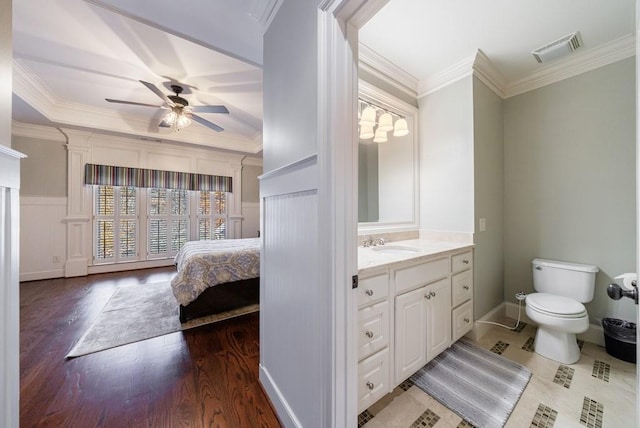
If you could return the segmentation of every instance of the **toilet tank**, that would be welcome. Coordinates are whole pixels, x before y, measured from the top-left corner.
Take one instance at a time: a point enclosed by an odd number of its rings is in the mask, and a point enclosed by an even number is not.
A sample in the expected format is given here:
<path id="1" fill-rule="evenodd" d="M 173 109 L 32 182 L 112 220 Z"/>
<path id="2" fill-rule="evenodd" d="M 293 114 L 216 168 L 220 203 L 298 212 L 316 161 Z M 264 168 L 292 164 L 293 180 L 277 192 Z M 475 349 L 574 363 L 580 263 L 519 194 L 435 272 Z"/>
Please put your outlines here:
<path id="1" fill-rule="evenodd" d="M 598 266 L 560 261 L 536 258 L 532 262 L 534 287 L 536 291 L 569 297 L 582 303 L 590 302 L 593 298 L 595 286 L 595 280 L 596 274 L 599 270 Z"/>

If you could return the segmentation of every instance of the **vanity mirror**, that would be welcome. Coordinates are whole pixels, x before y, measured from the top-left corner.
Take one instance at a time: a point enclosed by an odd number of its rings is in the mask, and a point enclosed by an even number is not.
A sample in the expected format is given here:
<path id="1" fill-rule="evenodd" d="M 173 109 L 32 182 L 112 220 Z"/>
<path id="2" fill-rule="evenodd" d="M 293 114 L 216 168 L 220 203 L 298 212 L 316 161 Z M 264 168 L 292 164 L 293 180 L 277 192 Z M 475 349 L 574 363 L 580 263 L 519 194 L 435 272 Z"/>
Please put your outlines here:
<path id="1" fill-rule="evenodd" d="M 358 226 L 359 234 L 414 230 L 418 230 L 418 162 L 417 109 L 365 82 L 359 81 L 359 128 L 358 157 Z M 373 116 L 375 124 L 371 130 L 371 120 Z M 385 129 L 385 122 L 390 120 L 391 124 Z M 388 130 L 376 133 L 379 128 Z M 406 131 L 402 130 L 406 124 Z"/>

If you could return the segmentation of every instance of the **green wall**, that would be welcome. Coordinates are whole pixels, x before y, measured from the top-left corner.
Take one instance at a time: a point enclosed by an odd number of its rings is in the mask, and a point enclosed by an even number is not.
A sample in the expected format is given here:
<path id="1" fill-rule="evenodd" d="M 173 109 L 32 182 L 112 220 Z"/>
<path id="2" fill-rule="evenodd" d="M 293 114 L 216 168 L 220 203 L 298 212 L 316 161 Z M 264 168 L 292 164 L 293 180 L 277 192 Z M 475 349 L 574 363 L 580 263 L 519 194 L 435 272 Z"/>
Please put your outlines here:
<path id="1" fill-rule="evenodd" d="M 521 290 L 533 292 L 531 260 L 538 257 L 594 264 L 600 268 L 594 301 L 587 305 L 591 321 L 596 323 L 604 316 L 636 314 L 631 302 L 613 301 L 606 296 L 606 286 L 620 273 L 635 272 L 636 216 L 635 58 L 629 58 L 557 83 L 507 99 L 504 103 L 505 225 L 505 298 L 515 302 L 514 293 Z"/>

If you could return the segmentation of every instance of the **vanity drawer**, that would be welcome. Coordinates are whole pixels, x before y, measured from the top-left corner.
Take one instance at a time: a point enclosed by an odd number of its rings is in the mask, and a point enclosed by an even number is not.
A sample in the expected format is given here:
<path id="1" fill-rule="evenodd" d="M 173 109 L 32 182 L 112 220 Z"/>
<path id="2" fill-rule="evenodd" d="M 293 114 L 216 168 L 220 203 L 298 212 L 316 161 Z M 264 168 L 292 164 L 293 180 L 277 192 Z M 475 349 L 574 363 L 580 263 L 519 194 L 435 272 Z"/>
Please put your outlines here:
<path id="1" fill-rule="evenodd" d="M 454 307 L 472 298 L 473 292 L 473 286 L 472 270 L 468 270 L 452 275 L 452 306 Z"/>
<path id="2" fill-rule="evenodd" d="M 359 280 L 358 289 L 358 306 L 362 307 L 387 298 L 389 293 L 389 276 L 387 272 L 385 272 L 377 275 Z"/>
<path id="3" fill-rule="evenodd" d="M 473 323 L 473 308 L 472 301 L 467 301 L 467 302 L 456 308 L 452 312 L 452 342 L 456 341 L 472 329 Z"/>
<path id="4" fill-rule="evenodd" d="M 389 351 L 387 347 L 385 349 L 360 362 L 358 366 L 358 414 L 370 407 L 369 406 L 389 392 Z"/>
<path id="5" fill-rule="evenodd" d="M 449 258 L 442 258 L 433 261 L 429 261 L 405 268 L 402 268 L 395 271 L 395 287 L 396 295 L 422 286 L 448 276 L 449 274 Z"/>
<path id="6" fill-rule="evenodd" d="M 462 271 L 472 267 L 473 263 L 473 256 L 472 251 L 468 251 L 460 254 L 453 255 L 451 258 L 451 269 L 452 273 L 454 273 Z"/>
<path id="7" fill-rule="evenodd" d="M 368 356 L 388 346 L 389 342 L 389 301 L 385 301 L 366 307 L 360 310 L 358 314 L 358 360 Z"/>

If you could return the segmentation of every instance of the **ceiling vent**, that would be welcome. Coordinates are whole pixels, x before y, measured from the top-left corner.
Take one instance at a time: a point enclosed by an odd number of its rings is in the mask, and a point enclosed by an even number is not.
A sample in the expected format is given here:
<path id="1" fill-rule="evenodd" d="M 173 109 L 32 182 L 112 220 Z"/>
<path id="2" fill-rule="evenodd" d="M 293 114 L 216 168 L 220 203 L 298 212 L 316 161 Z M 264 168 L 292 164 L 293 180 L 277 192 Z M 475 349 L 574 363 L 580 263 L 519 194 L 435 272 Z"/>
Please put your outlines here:
<path id="1" fill-rule="evenodd" d="M 579 32 L 575 32 L 562 38 L 552 42 L 533 51 L 532 54 L 534 56 L 538 63 L 546 62 L 557 59 L 569 54 L 582 46 L 582 44 Z"/>

